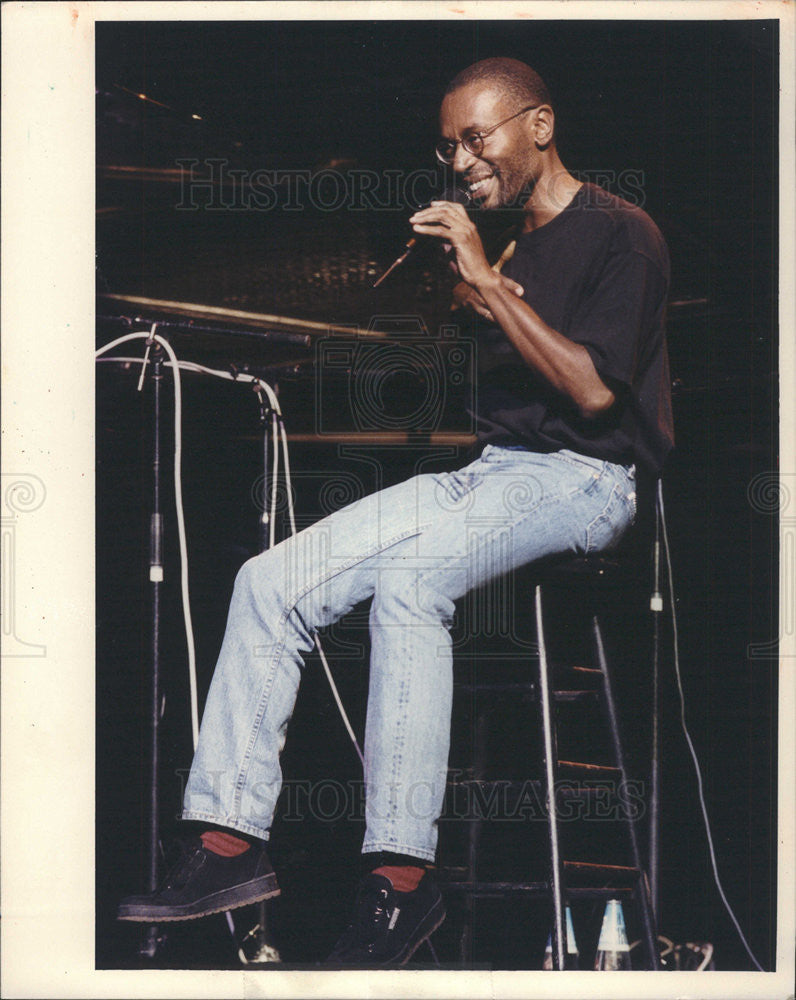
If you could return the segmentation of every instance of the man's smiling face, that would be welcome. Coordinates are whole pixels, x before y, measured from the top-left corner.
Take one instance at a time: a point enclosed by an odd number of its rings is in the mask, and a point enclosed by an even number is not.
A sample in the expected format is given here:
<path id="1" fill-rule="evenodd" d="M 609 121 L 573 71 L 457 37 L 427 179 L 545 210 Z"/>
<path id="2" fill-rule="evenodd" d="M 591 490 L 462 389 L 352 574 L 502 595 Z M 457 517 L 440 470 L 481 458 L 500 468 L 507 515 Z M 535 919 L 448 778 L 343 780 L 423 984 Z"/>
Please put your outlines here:
<path id="1" fill-rule="evenodd" d="M 530 128 L 534 110 L 502 125 L 484 139 L 484 147 L 479 157 L 474 155 L 458 143 L 453 167 L 463 180 L 472 199 L 483 208 L 515 207 L 527 201 L 540 169 L 539 152 L 535 145 Z M 444 98 L 440 114 L 440 133 L 446 139 L 459 140 L 474 132 L 485 131 L 521 109 L 517 102 L 479 84 L 458 88 Z"/>

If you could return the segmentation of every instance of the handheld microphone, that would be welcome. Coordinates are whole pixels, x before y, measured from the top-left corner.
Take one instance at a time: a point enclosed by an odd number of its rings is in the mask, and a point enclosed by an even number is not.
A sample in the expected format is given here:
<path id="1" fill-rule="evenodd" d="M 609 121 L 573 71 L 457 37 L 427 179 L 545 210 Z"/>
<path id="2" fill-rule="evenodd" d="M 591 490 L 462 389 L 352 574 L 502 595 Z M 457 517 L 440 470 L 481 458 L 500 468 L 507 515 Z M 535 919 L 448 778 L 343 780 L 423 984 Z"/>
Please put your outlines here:
<path id="1" fill-rule="evenodd" d="M 386 278 L 390 274 L 408 258 L 418 244 L 419 237 L 413 236 L 406 243 L 402 252 L 390 266 L 374 283 L 372 288 L 378 287 Z M 450 187 L 445 189 L 431 201 L 450 201 L 468 206 L 471 202 L 471 197 L 460 188 Z M 430 201 L 418 207 L 417 211 L 430 207 Z"/>

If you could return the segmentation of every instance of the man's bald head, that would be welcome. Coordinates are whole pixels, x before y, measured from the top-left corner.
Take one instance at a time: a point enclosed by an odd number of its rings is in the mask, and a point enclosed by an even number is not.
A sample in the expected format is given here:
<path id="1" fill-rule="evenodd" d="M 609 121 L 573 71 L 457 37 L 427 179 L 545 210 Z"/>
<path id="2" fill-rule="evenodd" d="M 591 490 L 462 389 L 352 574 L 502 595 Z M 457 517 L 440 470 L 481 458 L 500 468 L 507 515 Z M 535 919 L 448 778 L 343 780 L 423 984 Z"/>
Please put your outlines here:
<path id="1" fill-rule="evenodd" d="M 464 87 L 476 84 L 482 85 L 485 89 L 491 89 L 510 99 L 516 99 L 518 106 L 531 104 L 538 105 L 551 103 L 549 93 L 543 80 L 531 67 L 518 60 L 500 57 L 494 57 L 477 62 L 460 72 L 451 82 L 446 91 L 446 95 Z"/>

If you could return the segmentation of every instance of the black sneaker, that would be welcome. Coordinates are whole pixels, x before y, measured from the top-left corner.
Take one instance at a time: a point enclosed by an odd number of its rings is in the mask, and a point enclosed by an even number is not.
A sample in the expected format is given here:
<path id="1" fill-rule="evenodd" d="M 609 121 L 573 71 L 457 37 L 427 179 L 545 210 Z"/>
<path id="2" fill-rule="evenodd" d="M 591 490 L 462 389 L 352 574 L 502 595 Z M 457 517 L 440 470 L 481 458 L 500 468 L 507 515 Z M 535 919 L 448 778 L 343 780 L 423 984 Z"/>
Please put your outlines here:
<path id="1" fill-rule="evenodd" d="M 276 878 L 264 848 L 253 845 L 237 857 L 224 857 L 206 849 L 198 837 L 185 844 L 183 854 L 154 893 L 123 898 L 119 906 L 117 918 L 123 920 L 154 923 L 159 922 L 192 919 L 258 902 L 280 894 Z"/>
<path id="2" fill-rule="evenodd" d="M 366 875 L 361 883 L 353 922 L 343 934 L 326 962 L 327 966 L 366 967 L 391 967 L 404 965 L 420 945 L 428 939 L 445 918 L 445 908 L 439 887 L 427 871 L 416 889 L 410 892 L 397 892 L 387 878 L 373 873 Z"/>

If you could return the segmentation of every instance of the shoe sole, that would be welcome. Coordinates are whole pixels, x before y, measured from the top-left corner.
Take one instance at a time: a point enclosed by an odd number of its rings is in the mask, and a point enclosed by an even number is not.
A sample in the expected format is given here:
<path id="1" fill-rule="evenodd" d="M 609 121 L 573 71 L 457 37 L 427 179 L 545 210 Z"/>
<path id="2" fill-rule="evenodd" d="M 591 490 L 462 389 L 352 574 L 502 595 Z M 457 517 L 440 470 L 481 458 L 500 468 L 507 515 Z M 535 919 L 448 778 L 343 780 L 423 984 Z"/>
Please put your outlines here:
<path id="1" fill-rule="evenodd" d="M 195 919 L 216 913 L 260 902 L 279 895 L 281 891 L 277 884 L 276 877 L 273 873 L 240 885 L 211 894 L 193 903 L 182 906 L 170 906 L 154 907 L 143 904 L 121 904 L 116 919 L 137 922 L 155 923 Z"/>

